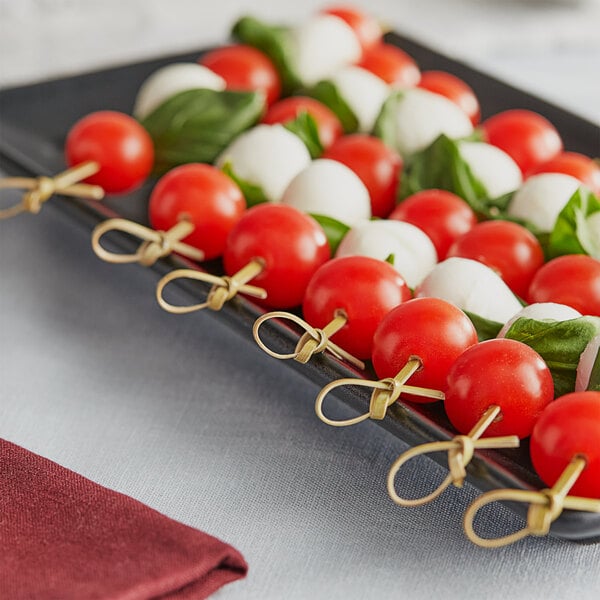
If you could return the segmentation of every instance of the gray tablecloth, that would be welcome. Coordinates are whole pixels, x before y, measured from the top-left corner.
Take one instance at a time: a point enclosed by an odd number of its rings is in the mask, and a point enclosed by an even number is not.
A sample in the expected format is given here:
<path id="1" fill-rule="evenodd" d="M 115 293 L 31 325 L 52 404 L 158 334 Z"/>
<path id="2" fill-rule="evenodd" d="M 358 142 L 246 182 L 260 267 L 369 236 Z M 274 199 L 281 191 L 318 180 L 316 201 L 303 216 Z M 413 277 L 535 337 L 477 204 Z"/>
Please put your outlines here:
<path id="1" fill-rule="evenodd" d="M 0 224 L 0 436 L 52 459 L 108 487 L 127 493 L 172 517 L 231 542 L 243 552 L 251 566 L 248 579 L 225 588 L 219 597 L 235 599 L 378 598 L 560 598 L 597 599 L 600 588 L 600 545 L 585 546 L 549 539 L 528 539 L 512 547 L 494 551 L 476 548 L 463 537 L 461 516 L 477 491 L 471 488 L 448 490 L 440 500 L 422 508 L 404 509 L 393 504 L 385 492 L 385 473 L 404 445 L 373 422 L 339 431 L 322 424 L 314 415 L 313 402 L 318 389 L 288 367 L 264 355 L 251 341 L 225 328 L 213 314 L 175 316 L 162 312 L 153 297 L 157 274 L 137 266 L 109 266 L 92 254 L 88 229 L 50 203 L 37 218 L 27 215 Z M 399 488 L 424 492 L 443 476 L 442 470 L 428 459 L 411 462 L 398 479 Z M 488 512 L 481 528 L 497 535 L 520 525 L 509 511 Z"/>

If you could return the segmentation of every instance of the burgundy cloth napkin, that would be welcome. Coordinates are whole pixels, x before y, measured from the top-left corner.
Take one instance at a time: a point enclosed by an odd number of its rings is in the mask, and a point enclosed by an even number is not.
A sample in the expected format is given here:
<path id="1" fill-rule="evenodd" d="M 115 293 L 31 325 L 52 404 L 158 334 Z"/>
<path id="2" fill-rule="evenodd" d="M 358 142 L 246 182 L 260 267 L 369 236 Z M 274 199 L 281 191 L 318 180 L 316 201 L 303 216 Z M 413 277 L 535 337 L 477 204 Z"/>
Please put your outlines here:
<path id="1" fill-rule="evenodd" d="M 197 599 L 205 598 L 222 586 L 245 575 L 247 566 L 241 554 L 229 545 L 207 534 L 174 521 L 133 499 L 103 487 L 53 462 L 0 438 L 0 598 L 15 600 L 82 600 L 93 599 L 132 600 L 156 598 Z"/>

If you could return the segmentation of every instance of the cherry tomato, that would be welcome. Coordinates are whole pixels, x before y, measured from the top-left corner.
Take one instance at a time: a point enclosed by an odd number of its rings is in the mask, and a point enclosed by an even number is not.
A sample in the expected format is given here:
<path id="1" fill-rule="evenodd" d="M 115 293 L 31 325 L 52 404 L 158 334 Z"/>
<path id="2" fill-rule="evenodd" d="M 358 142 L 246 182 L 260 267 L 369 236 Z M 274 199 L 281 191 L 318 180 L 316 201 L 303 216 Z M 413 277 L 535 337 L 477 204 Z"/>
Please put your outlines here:
<path id="1" fill-rule="evenodd" d="M 509 221 L 495 220 L 485 222 L 475 225 L 472 229 L 456 240 L 449 250 L 447 257 L 459 257 L 472 259 L 478 261 L 495 270 L 515 294 L 521 298 L 525 297 L 532 279 L 537 271 L 544 263 L 544 255 L 540 244 L 535 236 L 523 226 Z"/>
<path id="2" fill-rule="evenodd" d="M 571 489 L 570 494 L 600 499 L 600 392 L 585 391 L 567 394 L 557 399 L 545 408 L 534 427 L 531 437 L 530 452 L 533 465 L 542 480 L 550 487 L 554 484 L 572 459 L 577 455 L 582 455 L 588 463 Z"/>
<path id="3" fill-rule="evenodd" d="M 413 375 L 407 383 L 412 385 L 442 390 L 446 388 L 446 379 L 449 369 L 457 358 L 468 348 L 477 342 L 477 332 L 468 317 L 459 309 L 446 301 L 435 298 L 418 298 L 404 302 L 394 309 L 383 319 L 375 332 L 372 359 L 376 373 L 380 378 L 393 377 L 401 370 L 411 356 L 418 356 L 422 363 L 422 368 Z M 431 402 L 430 399 L 410 396 L 410 399 L 419 402 Z"/>
<path id="4" fill-rule="evenodd" d="M 321 13 L 335 16 L 345 21 L 353 30 L 363 51 L 364 52 L 376 45 L 380 42 L 383 34 L 380 26 L 376 19 L 353 7 L 341 5 L 342 6 L 334 6 L 326 8 Z"/>
<path id="5" fill-rule="evenodd" d="M 528 303 L 543 302 L 553 302 L 568 305 L 585 315 L 600 316 L 600 261 L 586 255 L 566 255 L 551 260 L 538 270 L 533 279 L 529 288 L 527 299 Z"/>
<path id="6" fill-rule="evenodd" d="M 466 202 L 456 195 L 448 191 L 435 189 L 427 189 L 412 195 L 401 202 L 389 215 L 389 219 L 402 221 L 410 223 L 418 227 L 427 234 L 432 241 L 436 249 L 439 261 L 445 260 L 449 248 L 455 240 L 468 231 L 477 223 L 476 215 Z"/>
<path id="7" fill-rule="evenodd" d="M 593 191 L 596 195 L 600 195 L 600 165 L 592 159 L 584 155 L 572 152 L 561 152 L 553 158 L 545 162 L 538 165 L 528 172 L 527 176 L 544 173 L 561 173 L 573 176 Z"/>
<path id="8" fill-rule="evenodd" d="M 354 171 L 364 184 L 370 194 L 372 216 L 386 218 L 394 206 L 402 164 L 402 160 L 398 154 L 379 139 L 368 135 L 356 134 L 341 137 L 329 148 L 325 152 L 323 157 L 335 160 L 342 163 Z"/>
<path id="9" fill-rule="evenodd" d="M 277 100 L 281 93 L 281 83 L 280 78 L 272 62 L 265 54 L 253 47 L 245 45 L 233 45 L 216 49 L 205 54 L 199 59 L 199 63 L 208 68 L 224 79 L 228 89 L 236 91 L 262 91 L 266 96 L 267 106 Z"/>
<path id="10" fill-rule="evenodd" d="M 359 66 L 373 73 L 389 84 L 401 87 L 414 87 L 419 83 L 421 76 L 418 66 L 410 56 L 394 45 L 382 43 L 370 49 L 364 56 Z"/>
<path id="11" fill-rule="evenodd" d="M 418 84 L 419 87 L 446 97 L 462 109 L 469 118 L 474 126 L 478 124 L 480 120 L 480 107 L 479 102 L 473 90 L 466 82 L 450 73 L 442 71 L 426 71 L 421 73 L 421 78 Z"/>
<path id="12" fill-rule="evenodd" d="M 532 348 L 516 340 L 498 338 L 479 343 L 466 350 L 451 367 L 448 374 L 445 403 L 445 410 L 453 426 L 461 433 L 467 434 L 491 405 L 499 405 L 501 413 L 485 432 L 483 436 L 517 435 L 520 439 L 529 436 L 538 417 L 546 405 L 553 400 L 554 388 L 551 374 L 543 359 Z"/>
<path id="13" fill-rule="evenodd" d="M 358 358 L 365 359 L 371 356 L 373 336 L 378 325 L 385 315 L 396 306 L 410 298 L 411 294 L 406 282 L 390 264 L 373 258 L 361 256 L 349 256 L 331 260 L 320 267 L 313 276 L 306 290 L 303 305 L 303 314 L 307 321 L 315 327 L 322 328 L 334 318 L 336 310 L 342 309 L 348 318 L 346 325 L 334 335 L 333 341 Z"/>
<path id="14" fill-rule="evenodd" d="M 556 128 L 544 117 L 532 111 L 519 109 L 505 111 L 497 114 L 484 121 L 481 126 L 485 137 L 488 142 L 498 147 L 511 156 L 524 174 L 530 172 L 538 165 L 554 158 L 563 148 L 562 140 Z"/>
<path id="15" fill-rule="evenodd" d="M 85 180 L 89 183 L 99 185 L 108 193 L 124 193 L 139 187 L 149 175 L 153 166 L 154 152 L 152 139 L 143 127 L 134 119 L 126 114 L 112 111 L 99 111 L 86 116 L 74 124 L 67 135 L 65 147 L 66 161 L 70 167 L 89 160 L 100 163 L 100 171 Z"/>
<path id="16" fill-rule="evenodd" d="M 279 204 L 261 204 L 246 211 L 230 233 L 224 255 L 224 267 L 227 274 L 231 276 L 254 259 L 260 259 L 264 264 L 263 271 L 252 280 L 251 284 L 264 288 L 268 294 L 268 298 L 262 302 L 269 307 L 288 308 L 300 305 L 306 288 L 313 274 L 330 256 L 329 244 L 322 228 L 314 219 L 293 207 Z"/>
<path id="17" fill-rule="evenodd" d="M 160 179 L 151 194 L 149 204 L 149 215 L 151 224 L 155 229 L 164 230 L 170 229 L 183 217 L 189 219 L 195 226 L 194 231 L 182 241 L 204 251 L 206 260 L 221 256 L 224 250 L 228 234 L 242 215 L 246 207 L 244 196 L 238 186 L 221 171 L 209 165 L 192 163 L 174 168 Z"/>
<path id="18" fill-rule="evenodd" d="M 320 102 L 312 98 L 300 96 L 296 96 L 283 99 L 270 106 L 263 118 L 262 122 L 266 124 L 274 124 L 279 123 L 284 124 L 298 117 L 302 112 L 306 112 L 314 119 L 317 126 L 320 141 L 323 147 L 327 148 L 338 138 L 342 135 L 343 129 L 338 117 L 326 106 Z"/>

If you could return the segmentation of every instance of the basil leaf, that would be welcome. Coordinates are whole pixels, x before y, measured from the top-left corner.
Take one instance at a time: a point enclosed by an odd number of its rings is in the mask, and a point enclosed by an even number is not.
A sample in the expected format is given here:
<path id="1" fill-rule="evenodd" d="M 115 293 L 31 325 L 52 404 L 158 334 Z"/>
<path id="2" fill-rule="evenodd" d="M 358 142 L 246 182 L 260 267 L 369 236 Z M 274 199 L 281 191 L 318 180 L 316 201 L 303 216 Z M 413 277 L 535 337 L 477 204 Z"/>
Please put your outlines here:
<path id="1" fill-rule="evenodd" d="M 264 108 L 264 99 L 261 93 L 249 92 L 217 91 L 208 89 L 194 89 L 179 93 L 164 102 L 141 122 L 152 138 L 154 144 L 155 158 L 154 170 L 158 175 L 178 165 L 193 162 L 213 163 L 220 153 L 241 133 L 256 123 L 260 117 Z"/>
<path id="2" fill-rule="evenodd" d="M 495 338 L 503 327 L 502 323 L 490 320 L 468 311 L 463 311 L 468 316 L 476 330 L 479 342 Z"/>
<path id="3" fill-rule="evenodd" d="M 549 255 L 553 257 L 569 254 L 587 254 L 600 260 L 600 240 L 593 233 L 588 223 L 588 219 L 591 215 L 600 212 L 600 199 L 590 191 L 584 188 L 578 188 L 569 200 L 559 215 L 550 236 L 549 245 Z"/>
<path id="4" fill-rule="evenodd" d="M 590 379 L 587 388 L 588 391 L 600 391 L 600 349 L 599 349 L 593 366 L 590 375 Z"/>
<path id="5" fill-rule="evenodd" d="M 397 151 L 398 146 L 397 141 L 396 114 L 398 105 L 402 100 L 404 96 L 403 91 L 399 90 L 390 94 L 383 104 L 374 126 L 373 130 L 373 134 L 378 137 L 387 145 Z"/>
<path id="6" fill-rule="evenodd" d="M 324 149 L 320 139 L 317 125 L 315 120 L 307 111 L 303 111 L 294 119 L 284 124 L 284 127 L 299 137 L 303 141 L 307 148 L 312 159 L 319 158 L 322 154 Z"/>
<path id="7" fill-rule="evenodd" d="M 246 204 L 248 208 L 262 203 L 269 202 L 261 187 L 237 176 L 233 170 L 231 162 L 227 161 L 222 167 L 221 170 L 235 182 L 242 192 L 246 200 Z"/>
<path id="8" fill-rule="evenodd" d="M 585 316 L 561 322 L 546 322 L 523 318 L 517 319 L 506 333 L 506 338 L 514 339 L 530 346 L 540 354 L 550 369 L 554 381 L 555 391 L 555 398 L 575 390 L 576 372 L 580 356 L 592 338 L 600 332 L 600 317 Z"/>
<path id="9" fill-rule="evenodd" d="M 306 91 L 307 95 L 312 97 L 324 104 L 333 111 L 340 121 L 344 131 L 347 134 L 356 132 L 358 128 L 358 121 L 356 116 L 342 97 L 337 88 L 331 81 L 324 80 L 319 82 L 314 86 Z"/>
<path id="10" fill-rule="evenodd" d="M 281 79 L 283 95 L 289 95 L 300 87 L 300 82 L 298 77 L 294 72 L 292 64 L 292 45 L 289 28 L 278 26 L 268 25 L 252 17 L 247 16 L 239 19 L 232 28 L 232 36 L 236 39 L 261 51 L 271 59 Z"/>
<path id="11" fill-rule="evenodd" d="M 330 247 L 331 254 L 333 257 L 340 243 L 350 228 L 349 226 L 331 217 L 325 215 L 313 214 L 311 212 L 310 216 L 320 224 L 324 231 Z"/>

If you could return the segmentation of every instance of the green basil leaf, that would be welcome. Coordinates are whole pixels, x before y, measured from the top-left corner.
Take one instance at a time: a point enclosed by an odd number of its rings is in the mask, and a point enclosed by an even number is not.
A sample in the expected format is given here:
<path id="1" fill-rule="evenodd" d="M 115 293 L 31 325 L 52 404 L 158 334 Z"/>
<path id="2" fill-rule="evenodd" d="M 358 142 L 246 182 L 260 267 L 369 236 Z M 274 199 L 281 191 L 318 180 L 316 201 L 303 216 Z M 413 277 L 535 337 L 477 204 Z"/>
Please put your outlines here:
<path id="1" fill-rule="evenodd" d="M 396 115 L 398 104 L 402 101 L 404 94 L 400 89 L 390 94 L 383 104 L 374 126 L 373 130 L 373 134 L 378 137 L 387 145 L 395 150 L 398 148 L 397 139 Z"/>
<path id="2" fill-rule="evenodd" d="M 476 330 L 479 342 L 495 338 L 503 327 L 502 323 L 490 320 L 468 311 L 463 311 L 468 316 Z"/>
<path id="3" fill-rule="evenodd" d="M 269 202 L 261 187 L 241 178 L 235 174 L 231 162 L 227 161 L 222 167 L 221 170 L 235 182 L 242 192 L 246 200 L 246 203 L 248 208 L 262 203 Z"/>
<path id="4" fill-rule="evenodd" d="M 588 391 L 600 391 L 600 349 L 599 349 L 593 366 L 590 375 L 590 379 L 587 388 Z"/>
<path id="5" fill-rule="evenodd" d="M 293 69 L 292 54 L 292 46 L 289 28 L 266 24 L 252 17 L 247 16 L 239 19 L 232 28 L 232 36 L 239 41 L 256 48 L 268 56 L 273 63 L 281 79 L 283 95 L 289 95 L 300 87 L 300 82 Z"/>
<path id="6" fill-rule="evenodd" d="M 324 149 L 320 139 L 317 125 L 315 120 L 307 111 L 303 111 L 294 119 L 284 124 L 284 127 L 299 137 L 305 144 L 310 154 L 312 159 L 319 158 L 322 154 Z"/>
<path id="7" fill-rule="evenodd" d="M 331 217 L 325 215 L 313 214 L 311 212 L 310 216 L 320 224 L 324 231 L 328 240 L 332 257 L 334 255 L 340 243 L 350 228 L 349 226 Z"/>
<path id="8" fill-rule="evenodd" d="M 591 215 L 600 212 L 600 199 L 590 191 L 584 188 L 578 188 L 569 200 L 559 215 L 549 239 L 549 255 L 553 257 L 569 254 L 587 254 L 600 260 L 600 240 L 593 234 L 587 220 Z"/>
<path id="9" fill-rule="evenodd" d="M 550 369 L 554 381 L 555 391 L 555 398 L 575 390 L 576 372 L 580 356 L 592 338 L 600 332 L 600 317 L 585 316 L 580 318 L 559 322 L 546 322 L 523 318 L 517 319 L 506 333 L 506 338 L 514 339 L 530 346 L 540 354 Z"/>
<path id="10" fill-rule="evenodd" d="M 256 123 L 262 114 L 264 107 L 263 95 L 253 92 L 216 91 L 207 89 L 194 89 L 179 93 L 164 102 L 141 122 L 152 138 L 155 152 L 155 173 L 160 174 L 178 165 L 192 162 L 213 163 L 220 153 L 241 133 Z"/>
<path id="11" fill-rule="evenodd" d="M 336 86 L 330 81 L 324 80 L 319 82 L 313 87 L 306 90 L 306 94 L 314 98 L 324 104 L 334 112 L 340 121 L 344 131 L 347 134 L 356 132 L 358 128 L 358 122 L 357 117 L 340 94 Z"/>

